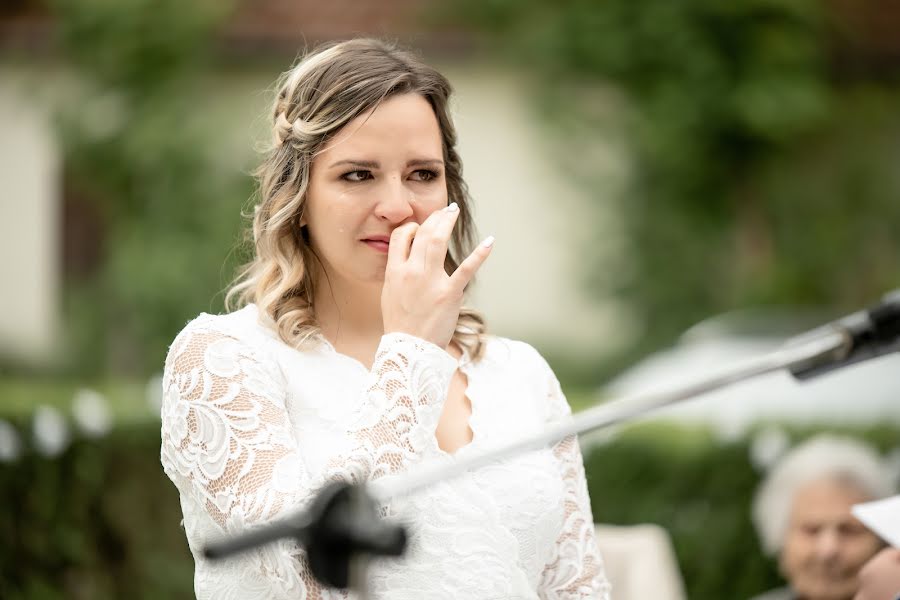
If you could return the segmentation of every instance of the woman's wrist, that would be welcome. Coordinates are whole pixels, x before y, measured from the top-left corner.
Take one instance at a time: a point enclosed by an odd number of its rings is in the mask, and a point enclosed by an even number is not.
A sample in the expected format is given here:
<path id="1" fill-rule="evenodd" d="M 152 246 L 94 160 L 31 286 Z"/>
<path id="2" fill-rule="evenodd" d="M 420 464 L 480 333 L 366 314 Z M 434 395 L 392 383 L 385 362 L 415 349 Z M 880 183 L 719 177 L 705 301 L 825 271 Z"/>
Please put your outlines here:
<path id="1" fill-rule="evenodd" d="M 435 368 L 442 370 L 448 370 L 451 375 L 458 366 L 457 360 L 446 349 L 439 346 L 430 341 L 408 333 L 400 332 L 388 332 L 383 335 L 376 356 L 380 356 L 385 352 L 389 352 L 397 346 L 404 346 L 404 353 L 408 353 L 409 349 L 414 349 L 415 354 L 434 364 Z"/>

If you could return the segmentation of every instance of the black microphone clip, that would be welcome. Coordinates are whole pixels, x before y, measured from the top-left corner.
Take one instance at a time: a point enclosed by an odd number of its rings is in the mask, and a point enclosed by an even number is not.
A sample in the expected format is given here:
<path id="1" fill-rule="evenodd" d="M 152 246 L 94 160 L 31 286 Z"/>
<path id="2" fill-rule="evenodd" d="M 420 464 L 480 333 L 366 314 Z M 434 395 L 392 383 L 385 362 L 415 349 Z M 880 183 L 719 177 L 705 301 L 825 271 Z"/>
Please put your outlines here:
<path id="1" fill-rule="evenodd" d="M 308 510 L 283 520 L 268 524 L 231 538 L 208 544 L 204 549 L 204 554 L 208 559 L 219 560 L 280 539 L 294 539 L 305 549 L 311 571 L 318 580 L 334 588 L 345 589 L 351 586 L 351 561 L 360 556 L 402 556 L 407 544 L 407 533 L 404 526 L 387 522 L 379 516 L 377 505 L 363 486 L 338 481 L 329 484 L 317 494 Z"/>
<path id="2" fill-rule="evenodd" d="M 840 335 L 841 341 L 833 350 L 811 359 L 799 361 L 787 367 L 791 373 L 797 380 L 804 380 L 816 377 L 832 370 L 894 352 L 900 351 L 900 289 L 887 293 L 880 302 L 869 308 L 852 314 L 790 340 L 787 345 L 791 345 L 819 337 Z"/>

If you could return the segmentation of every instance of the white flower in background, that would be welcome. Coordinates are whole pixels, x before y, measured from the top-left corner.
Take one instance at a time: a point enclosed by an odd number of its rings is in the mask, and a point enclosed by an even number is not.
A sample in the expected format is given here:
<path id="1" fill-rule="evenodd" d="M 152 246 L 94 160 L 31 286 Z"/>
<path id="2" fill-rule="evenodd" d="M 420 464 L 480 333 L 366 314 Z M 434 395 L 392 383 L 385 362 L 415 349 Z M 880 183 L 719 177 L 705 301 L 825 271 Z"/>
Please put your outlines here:
<path id="1" fill-rule="evenodd" d="M 747 432 L 747 426 L 739 418 L 735 418 L 729 415 L 726 415 L 717 422 L 712 423 L 712 431 L 716 440 L 724 444 L 734 443 L 743 439 Z"/>
<path id="2" fill-rule="evenodd" d="M 35 446 L 38 452 L 48 457 L 53 457 L 62 453 L 67 447 L 70 441 L 70 432 L 65 419 L 59 411 L 49 406 L 39 406 L 35 412 L 33 420 L 33 433 Z"/>
<path id="3" fill-rule="evenodd" d="M 783 429 L 772 426 L 761 430 L 753 439 L 749 449 L 751 463 L 752 463 L 758 472 L 766 472 L 783 455 L 790 445 L 790 441 L 788 436 Z"/>
<path id="4" fill-rule="evenodd" d="M 160 415 L 162 406 L 163 394 L 163 378 L 162 373 L 157 373 L 149 378 L 146 384 L 145 391 L 145 400 L 155 415 Z"/>
<path id="5" fill-rule="evenodd" d="M 0 420 L 0 462 L 12 462 L 20 457 L 22 446 L 19 434 L 16 428 L 11 424 L 4 420 Z"/>
<path id="6" fill-rule="evenodd" d="M 105 397 L 100 393 L 92 389 L 82 388 L 77 391 L 73 399 L 73 416 L 80 430 L 89 437 L 101 437 L 107 434 L 112 427 L 112 417 Z"/>

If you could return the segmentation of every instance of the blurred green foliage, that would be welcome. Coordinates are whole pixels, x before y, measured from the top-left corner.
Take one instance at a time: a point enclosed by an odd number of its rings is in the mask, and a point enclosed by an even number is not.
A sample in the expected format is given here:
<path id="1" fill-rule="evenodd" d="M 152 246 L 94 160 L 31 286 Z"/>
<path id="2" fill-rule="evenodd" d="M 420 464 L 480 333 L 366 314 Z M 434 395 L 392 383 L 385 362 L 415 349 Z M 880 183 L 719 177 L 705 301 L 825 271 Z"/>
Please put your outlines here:
<path id="1" fill-rule="evenodd" d="M 43 380 L 5 377 L 0 380 L 0 397 L 3 401 L 1 418 L 28 419 L 38 406 L 46 406 L 65 413 L 69 411 L 73 403 L 73 399 L 80 390 L 91 390 L 105 397 L 110 415 L 119 425 L 137 422 L 144 422 L 149 418 L 158 418 L 159 408 L 153 404 L 161 398 L 162 390 L 161 379 L 151 378 L 147 381 L 118 379 L 114 380 L 86 381 L 65 381 L 45 379 Z"/>
<path id="2" fill-rule="evenodd" d="M 103 252 L 98 266 L 70 274 L 64 284 L 68 341 L 63 368 L 86 376 L 110 372 L 137 375 L 159 371 L 169 343 L 191 315 L 221 309 L 223 290 L 241 256 L 228 254 L 239 240 L 241 206 L 251 194 L 251 179 L 217 165 L 213 152 L 217 133 L 203 117 L 208 93 L 203 76 L 209 66 L 212 37 L 232 3 L 213 1 L 183 3 L 176 0 L 54 0 L 63 54 L 78 83 L 73 96 L 60 108 L 59 125 L 62 134 L 67 192 L 79 204 L 74 209 L 93 215 L 101 225 Z"/>
<path id="3" fill-rule="evenodd" d="M 182 517 L 177 493 L 159 466 L 159 424 L 146 419 L 139 423 L 117 426 L 110 435 L 98 440 L 79 438 L 59 457 L 47 458 L 29 451 L 13 464 L 0 464 L 0 500 L 5 508 L 0 518 L 0 536 L 8 542 L 0 546 L 0 597 L 9 600 L 72 600 L 193 598 L 193 562 L 179 524 Z M 28 419 L 13 420 L 27 432 Z"/>
<path id="4" fill-rule="evenodd" d="M 897 284 L 900 265 L 900 171 L 894 167 L 900 152 L 900 115 L 893 108 L 900 96 L 888 80 L 848 79 L 835 72 L 832 56 L 839 36 L 822 2 L 757 0 L 663 0 L 629 1 L 465 0 L 450 7 L 454 18 L 490 31 L 495 48 L 535 76 L 538 99 L 551 130 L 550 152 L 591 190 L 605 190 L 595 220 L 621 214 L 625 255 L 612 261 L 606 251 L 587 261 L 585 277 L 598 294 L 619 296 L 632 311 L 644 334 L 628 353 L 578 376 L 594 382 L 711 314 L 752 305 L 818 305 L 837 313 L 864 305 Z M 67 194 L 101 225 L 101 263 L 86 271 L 70 272 L 65 282 L 66 335 L 62 370 L 92 376 L 108 373 L 142 375 L 158 370 L 167 345 L 187 319 L 201 311 L 217 312 L 235 266 L 246 258 L 238 213 L 252 191 L 252 180 L 215 160 L 216 123 L 204 118 L 215 35 L 234 2 L 158 0 L 51 0 L 60 28 L 61 55 L 78 82 L 60 110 Z M 612 141 L 630 157 L 626 188 L 618 191 L 594 157 L 598 140 Z"/>
<path id="5" fill-rule="evenodd" d="M 611 140 L 631 156 L 626 191 L 595 198 L 598 205 L 612 203 L 623 218 L 626 258 L 611 266 L 607 256 L 589 266 L 587 277 L 597 291 L 625 299 L 645 331 L 637 352 L 664 345 L 686 327 L 711 314 L 752 305 L 815 305 L 840 313 L 874 301 L 900 279 L 900 175 L 895 167 L 900 154 L 900 118 L 894 108 L 900 96 L 889 78 L 870 80 L 842 76 L 834 64 L 841 38 L 825 3 L 816 1 L 718 0 L 572 0 L 562 3 L 545 0 L 467 0 L 452 7 L 453 17 L 488 32 L 489 47 L 534 75 L 535 87 L 557 143 L 550 145 L 559 162 L 592 189 L 613 189 L 601 167 L 590 158 L 598 139 Z"/>
<path id="6" fill-rule="evenodd" d="M 137 405 L 131 392 L 127 398 L 113 401 L 113 407 L 131 407 L 136 418 L 120 418 L 110 434 L 95 440 L 76 433 L 72 444 L 58 457 L 47 459 L 30 448 L 31 417 L 26 412 L 3 410 L 0 414 L 20 431 L 27 448 L 16 461 L 0 463 L 0 536 L 9 542 L 0 547 L 0 598 L 15 600 L 146 598 L 193 598 L 193 564 L 180 523 L 181 513 L 176 490 L 159 468 L 159 420 Z M 780 584 L 773 561 L 763 556 L 750 521 L 750 501 L 760 476 L 748 461 L 752 437 L 722 443 L 707 429 L 652 422 L 623 429 L 615 438 L 585 453 L 585 465 L 595 521 L 620 525 L 655 523 L 665 527 L 672 537 L 689 599 L 745 598 Z M 900 432 L 894 425 L 845 432 L 865 437 L 883 451 L 896 447 Z M 794 443 L 816 431 L 810 428 L 790 433 Z M 32 397 L 52 391 L 47 386 L 33 390 Z"/>

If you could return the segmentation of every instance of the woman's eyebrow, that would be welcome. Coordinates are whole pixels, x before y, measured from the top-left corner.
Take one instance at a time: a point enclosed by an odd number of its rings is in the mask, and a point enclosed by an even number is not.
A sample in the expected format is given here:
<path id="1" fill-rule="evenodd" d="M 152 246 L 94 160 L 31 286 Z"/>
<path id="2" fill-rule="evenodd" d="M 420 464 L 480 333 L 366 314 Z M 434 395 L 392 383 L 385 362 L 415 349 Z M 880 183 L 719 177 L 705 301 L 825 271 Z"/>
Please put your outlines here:
<path id="1" fill-rule="evenodd" d="M 362 169 L 376 169 L 380 168 L 380 164 L 376 161 L 372 161 L 355 159 L 344 159 L 332 163 L 328 168 L 334 168 L 344 166 L 350 166 Z M 407 162 L 407 168 L 415 166 L 420 167 L 426 166 L 429 167 L 443 167 L 444 161 L 440 159 L 432 158 L 415 158 Z"/>
<path id="2" fill-rule="evenodd" d="M 351 159 L 344 159 L 331 164 L 328 168 L 334 168 L 340 166 L 350 166 L 367 169 L 378 169 L 380 164 L 374 161 L 370 161 Z"/>
<path id="3" fill-rule="evenodd" d="M 443 160 L 438 159 L 426 158 L 418 158 L 410 160 L 407 164 L 407 167 L 418 166 L 443 167 L 444 163 Z"/>

